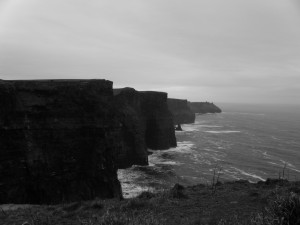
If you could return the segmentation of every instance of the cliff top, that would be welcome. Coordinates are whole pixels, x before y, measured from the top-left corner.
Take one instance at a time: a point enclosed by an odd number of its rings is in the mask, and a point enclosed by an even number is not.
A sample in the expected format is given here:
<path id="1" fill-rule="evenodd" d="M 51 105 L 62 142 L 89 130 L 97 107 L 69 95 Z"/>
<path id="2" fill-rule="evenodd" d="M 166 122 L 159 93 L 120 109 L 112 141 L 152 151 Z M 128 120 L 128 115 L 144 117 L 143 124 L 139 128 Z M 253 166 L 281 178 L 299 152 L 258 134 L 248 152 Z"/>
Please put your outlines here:
<path id="1" fill-rule="evenodd" d="M 123 92 L 137 92 L 134 88 L 128 87 L 124 87 L 126 88 L 115 88 L 113 89 L 113 93 L 114 95 L 118 95 Z"/>

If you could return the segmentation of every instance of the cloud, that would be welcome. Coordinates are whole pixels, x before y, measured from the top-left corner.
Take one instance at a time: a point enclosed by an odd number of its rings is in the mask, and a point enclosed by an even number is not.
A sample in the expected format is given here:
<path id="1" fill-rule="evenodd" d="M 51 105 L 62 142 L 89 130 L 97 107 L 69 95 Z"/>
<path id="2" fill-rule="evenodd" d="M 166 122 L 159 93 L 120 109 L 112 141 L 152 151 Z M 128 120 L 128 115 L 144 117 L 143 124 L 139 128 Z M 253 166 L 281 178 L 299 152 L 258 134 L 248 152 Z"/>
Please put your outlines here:
<path id="1" fill-rule="evenodd" d="M 103 78 L 113 80 L 117 86 L 132 86 L 138 89 L 168 90 L 170 96 L 194 99 L 204 96 L 219 101 L 273 101 L 284 98 L 291 102 L 300 93 L 292 87 L 294 83 L 299 82 L 300 54 L 299 10 L 295 6 L 295 2 L 276 0 L 254 0 L 250 1 L 230 0 L 225 1 L 217 0 L 188 0 L 184 2 L 178 0 L 148 1 L 133 0 L 129 2 L 104 0 L 100 1 L 92 0 L 87 1 L 79 0 L 50 1 L 44 0 L 13 0 L 0 2 L 0 78 L 6 79 L 63 78 Z M 255 97 L 255 93 L 262 93 L 267 91 L 271 93 L 264 98 Z M 289 94 L 283 95 L 279 88 L 286 90 Z"/>

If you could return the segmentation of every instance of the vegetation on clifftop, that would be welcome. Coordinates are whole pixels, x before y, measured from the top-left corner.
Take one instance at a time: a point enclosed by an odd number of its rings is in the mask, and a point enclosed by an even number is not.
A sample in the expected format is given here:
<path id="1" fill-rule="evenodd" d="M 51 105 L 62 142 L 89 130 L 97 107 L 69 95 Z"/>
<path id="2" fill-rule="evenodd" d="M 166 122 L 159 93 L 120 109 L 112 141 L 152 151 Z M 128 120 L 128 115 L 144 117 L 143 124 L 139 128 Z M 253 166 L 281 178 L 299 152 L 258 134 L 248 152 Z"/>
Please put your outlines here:
<path id="1" fill-rule="evenodd" d="M 269 179 L 265 182 L 260 182 L 253 184 L 243 180 L 212 185 L 199 185 L 188 187 L 183 187 L 180 185 L 176 185 L 170 190 L 155 194 L 148 192 L 144 192 L 139 196 L 135 198 L 122 200 L 98 200 L 57 205 L 53 206 L 32 206 L 11 210 L 2 206 L 3 210 L 0 210 L 0 220 L 3 225 L 13 224 L 28 225 L 57 225 L 61 224 L 90 225 L 132 225 L 143 224 L 148 225 L 181 224 L 185 225 L 208 224 L 228 225 L 231 224 L 244 224 L 259 225 L 300 224 L 300 182 L 291 182 L 281 179 L 271 180 Z"/>

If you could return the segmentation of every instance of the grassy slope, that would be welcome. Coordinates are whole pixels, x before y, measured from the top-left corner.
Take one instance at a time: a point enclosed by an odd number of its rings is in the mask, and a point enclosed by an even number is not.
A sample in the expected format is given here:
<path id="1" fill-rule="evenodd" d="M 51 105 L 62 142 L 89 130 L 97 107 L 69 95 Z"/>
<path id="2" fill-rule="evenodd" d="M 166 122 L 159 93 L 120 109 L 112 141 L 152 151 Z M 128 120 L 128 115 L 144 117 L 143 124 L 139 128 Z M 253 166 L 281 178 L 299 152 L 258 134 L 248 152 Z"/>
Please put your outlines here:
<path id="1" fill-rule="evenodd" d="M 217 185 L 215 190 L 208 186 L 200 185 L 183 188 L 177 186 L 170 190 L 158 194 L 154 194 L 146 192 L 137 198 L 121 200 L 97 200 L 85 202 L 56 205 L 57 206 L 32 206 L 15 210 L 0 211 L 0 225 L 10 224 L 43 225 L 72 224 L 105 225 L 142 224 L 182 224 L 186 225 L 191 224 L 269 224 L 267 223 L 255 223 L 252 221 L 264 212 L 265 207 L 280 196 L 284 196 L 288 193 L 292 192 L 300 194 L 300 182 L 289 182 L 281 180 L 272 180 L 274 181 L 263 182 L 252 184 L 242 181 L 225 183 Z"/>

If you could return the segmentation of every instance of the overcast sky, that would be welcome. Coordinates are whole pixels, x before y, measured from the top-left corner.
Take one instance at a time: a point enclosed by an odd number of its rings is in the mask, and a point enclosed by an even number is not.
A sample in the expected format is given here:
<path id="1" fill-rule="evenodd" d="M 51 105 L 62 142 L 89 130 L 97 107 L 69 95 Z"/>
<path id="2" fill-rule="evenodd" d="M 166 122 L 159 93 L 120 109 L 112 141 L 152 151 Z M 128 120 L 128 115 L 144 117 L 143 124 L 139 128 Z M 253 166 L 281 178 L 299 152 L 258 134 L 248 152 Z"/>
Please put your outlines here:
<path id="1" fill-rule="evenodd" d="M 141 90 L 156 90 L 169 92 L 169 97 L 188 99 L 194 101 L 265 103 L 300 103 L 300 0 L 148 0 L 0 0 L 0 79 L 95 78 L 113 80 L 115 88 L 129 86 Z"/>

